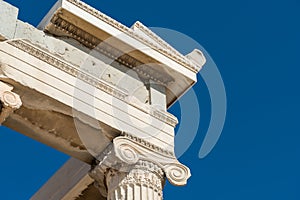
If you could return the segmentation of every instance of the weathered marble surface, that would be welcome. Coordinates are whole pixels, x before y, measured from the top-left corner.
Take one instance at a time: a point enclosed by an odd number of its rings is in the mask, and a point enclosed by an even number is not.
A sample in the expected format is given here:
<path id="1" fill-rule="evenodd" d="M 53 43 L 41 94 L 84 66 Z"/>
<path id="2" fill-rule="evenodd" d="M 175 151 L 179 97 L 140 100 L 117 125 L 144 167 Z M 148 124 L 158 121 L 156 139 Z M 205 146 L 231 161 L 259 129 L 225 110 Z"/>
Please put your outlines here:
<path id="1" fill-rule="evenodd" d="M 189 169 L 178 161 L 174 154 L 174 129 L 178 122 L 176 117 L 167 112 L 167 108 L 171 105 L 196 82 L 196 75 L 205 63 L 205 58 L 200 50 L 195 50 L 185 56 L 181 54 L 140 22 L 135 23 L 130 29 L 80 1 L 74 0 L 59 0 L 40 24 L 38 29 L 17 19 L 18 9 L 0 0 L 0 100 L 1 104 L 0 123 L 34 139 L 59 150 L 92 166 L 89 177 L 86 170 L 86 164 L 70 160 L 34 198 L 50 196 L 49 192 L 57 189 L 53 183 L 62 176 L 68 180 L 68 171 L 80 172 L 79 176 L 66 184 L 59 197 L 63 199 L 82 198 L 90 192 L 94 193 L 93 180 L 102 194 L 110 199 L 162 199 L 162 190 L 166 178 L 174 185 L 185 185 L 190 175 Z"/>
<path id="2" fill-rule="evenodd" d="M 2 1 L 0 1 L 0 7 L 1 11 L 0 18 L 0 25 L 1 23 L 0 30 L 0 40 L 10 39 L 14 38 L 15 31 L 17 18 L 18 14 L 18 8 L 12 6 L 6 2 Z"/>

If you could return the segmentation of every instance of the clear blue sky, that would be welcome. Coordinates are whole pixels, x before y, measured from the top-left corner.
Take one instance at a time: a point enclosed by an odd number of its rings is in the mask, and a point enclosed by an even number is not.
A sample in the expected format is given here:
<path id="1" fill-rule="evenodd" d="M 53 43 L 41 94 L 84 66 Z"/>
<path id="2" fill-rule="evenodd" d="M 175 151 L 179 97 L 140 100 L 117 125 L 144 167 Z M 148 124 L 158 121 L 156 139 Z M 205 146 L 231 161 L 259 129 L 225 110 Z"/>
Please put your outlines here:
<path id="1" fill-rule="evenodd" d="M 192 175 L 187 186 L 179 188 L 167 185 L 165 191 L 165 199 L 242 200 L 264 199 L 271 200 L 300 200 L 300 133 L 299 129 L 300 97 L 299 90 L 300 54 L 300 1 L 296 0 L 274 1 L 209 0 L 205 1 L 199 0 L 172 1 L 168 0 L 136 1 L 100 1 L 86 0 L 86 2 L 128 26 L 139 20 L 148 26 L 163 27 L 179 31 L 198 41 L 210 54 L 218 66 L 224 81 L 227 93 L 228 103 L 228 111 L 225 125 L 221 138 L 212 152 L 204 159 L 198 159 L 198 153 L 205 133 L 209 123 L 210 111 L 210 102 L 206 86 L 201 77 L 195 86 L 201 107 L 201 121 L 199 130 L 193 144 L 179 160 L 191 167 Z M 1 185 L 0 190 L 2 199 L 15 200 L 29 199 L 35 192 L 69 157 L 10 130 L 0 126 L 1 171 L 0 169 Z M 7 1 L 20 8 L 19 18 L 36 26 L 42 18 L 55 2 L 55 0 L 39 1 L 29 0 L 25 1 L 9 0 Z M 179 116 L 179 106 L 175 105 L 170 111 Z"/>

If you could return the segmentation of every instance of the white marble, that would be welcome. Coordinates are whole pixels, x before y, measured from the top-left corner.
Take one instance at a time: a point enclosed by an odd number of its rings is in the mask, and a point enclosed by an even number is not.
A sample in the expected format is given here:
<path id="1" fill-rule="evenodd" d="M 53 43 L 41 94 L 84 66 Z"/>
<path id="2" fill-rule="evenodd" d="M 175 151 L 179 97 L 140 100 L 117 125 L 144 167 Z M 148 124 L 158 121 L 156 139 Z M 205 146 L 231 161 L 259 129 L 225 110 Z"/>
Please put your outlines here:
<path id="1" fill-rule="evenodd" d="M 91 167 L 88 178 L 86 164 L 82 172 L 80 163 L 70 166 L 71 161 L 58 172 L 34 197 L 46 199 L 52 195 L 48 191 L 60 190 L 55 186 L 55 181 L 68 182 L 67 172 L 79 173 L 72 185 L 67 184 L 58 198 L 65 199 L 80 198 L 80 194 L 93 189 L 92 181 L 102 194 L 111 200 L 161 200 L 163 196 L 163 188 L 166 180 L 176 186 L 186 185 L 191 174 L 189 168 L 179 162 L 174 154 L 174 129 L 178 123 L 178 119 L 166 110 L 197 81 L 197 74 L 206 61 L 201 51 L 196 49 L 187 55 L 183 55 L 141 23 L 137 22 L 129 28 L 78 0 L 59 0 L 48 13 L 37 28 L 17 19 L 18 9 L 0 0 L 0 100 L 1 104 L 0 123 L 85 162 Z"/>
<path id="2" fill-rule="evenodd" d="M 18 13 L 18 8 L 15 7 L 3 1 L 0 1 L 0 7 L 1 11 L 0 18 L 0 25 L 1 23 L 0 30 L 0 40 L 10 39 L 14 38 L 15 28 L 16 30 L 16 24 Z"/>
<path id="3" fill-rule="evenodd" d="M 4 122 L 9 115 L 15 110 L 20 108 L 22 104 L 22 102 L 19 95 L 13 92 L 12 93 L 13 87 L 5 83 L 0 81 L 0 108 L 1 106 L 0 115 L 0 125 Z"/>

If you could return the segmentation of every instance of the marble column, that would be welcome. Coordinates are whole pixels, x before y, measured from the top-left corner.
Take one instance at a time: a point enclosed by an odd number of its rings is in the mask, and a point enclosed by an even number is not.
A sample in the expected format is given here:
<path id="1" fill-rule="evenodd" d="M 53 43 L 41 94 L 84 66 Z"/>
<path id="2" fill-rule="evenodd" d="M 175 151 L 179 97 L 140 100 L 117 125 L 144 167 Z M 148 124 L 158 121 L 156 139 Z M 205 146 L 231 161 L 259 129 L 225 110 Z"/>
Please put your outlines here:
<path id="1" fill-rule="evenodd" d="M 12 92 L 13 88 L 13 87 L 5 83 L 0 81 L 0 125 L 4 122 L 9 115 L 15 110 L 20 108 L 22 104 L 22 102 L 20 98 L 16 93 Z"/>
<path id="2" fill-rule="evenodd" d="M 95 182 L 103 196 L 107 196 L 107 200 L 159 200 L 163 199 L 163 189 L 166 179 L 171 183 L 178 186 L 187 184 L 187 180 L 190 176 L 190 172 L 188 168 L 178 162 L 175 156 L 161 150 L 153 144 L 150 144 L 139 138 L 125 134 L 125 135 L 115 138 L 112 144 L 108 146 L 104 152 L 97 158 L 98 162 L 92 169 L 89 175 L 97 181 Z"/>
<path id="3" fill-rule="evenodd" d="M 122 199 L 123 200 L 140 200 L 144 199 L 151 200 L 157 200 L 162 199 L 162 189 L 165 181 L 164 177 L 164 173 L 162 169 L 157 165 L 148 161 L 144 161 L 140 160 L 137 164 L 134 165 L 132 169 L 128 172 L 123 172 L 113 169 L 109 169 L 106 175 L 106 184 L 108 189 L 107 194 L 107 199 L 110 200 Z"/>

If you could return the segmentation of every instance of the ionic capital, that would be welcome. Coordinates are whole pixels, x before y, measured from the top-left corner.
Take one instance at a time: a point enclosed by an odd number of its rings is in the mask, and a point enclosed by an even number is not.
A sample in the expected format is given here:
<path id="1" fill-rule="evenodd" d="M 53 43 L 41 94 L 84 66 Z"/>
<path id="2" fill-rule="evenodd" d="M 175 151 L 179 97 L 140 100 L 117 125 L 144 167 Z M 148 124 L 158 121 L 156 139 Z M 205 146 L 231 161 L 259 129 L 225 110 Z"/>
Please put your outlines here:
<path id="1" fill-rule="evenodd" d="M 179 163 L 175 156 L 170 154 L 169 152 L 152 145 L 141 139 L 137 139 L 127 134 L 122 135 L 114 139 L 112 144 L 110 144 L 102 154 L 97 158 L 98 162 L 96 166 L 94 166 L 90 173 L 90 176 L 95 179 L 100 188 L 108 187 L 108 185 L 117 185 L 111 183 L 117 180 L 118 186 L 131 182 L 129 181 L 135 179 L 136 183 L 147 183 L 147 185 L 152 188 L 156 188 L 155 190 L 159 191 L 158 194 L 162 194 L 162 190 L 166 177 L 170 183 L 177 186 L 181 186 L 186 184 L 189 177 L 191 176 L 189 168 Z M 102 190 L 102 194 L 113 189 L 110 187 Z M 150 180 L 147 176 L 151 176 L 152 183 Z M 116 177 L 117 173 L 117 179 L 111 177 Z"/>
<path id="2" fill-rule="evenodd" d="M 22 104 L 22 102 L 20 98 L 20 96 L 13 92 L 12 93 L 13 87 L 5 83 L 0 81 L 0 107 L 1 105 L 0 114 L 0 125 L 4 122 L 9 115 L 15 110 L 20 108 Z"/>

